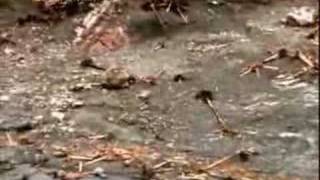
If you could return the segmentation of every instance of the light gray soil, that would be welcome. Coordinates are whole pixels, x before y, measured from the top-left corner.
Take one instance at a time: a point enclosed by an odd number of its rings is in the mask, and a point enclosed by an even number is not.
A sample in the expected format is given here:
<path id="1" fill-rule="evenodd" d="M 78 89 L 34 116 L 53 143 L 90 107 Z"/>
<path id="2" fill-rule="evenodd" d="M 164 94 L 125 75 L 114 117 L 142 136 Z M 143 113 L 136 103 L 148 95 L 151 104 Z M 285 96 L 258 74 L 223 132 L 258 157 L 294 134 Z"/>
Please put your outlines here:
<path id="1" fill-rule="evenodd" d="M 111 64 L 120 64 L 137 76 L 155 75 L 163 71 L 156 85 L 152 86 L 141 83 L 134 84 L 130 88 L 121 90 L 106 90 L 95 86 L 77 92 L 70 90 L 74 85 L 88 85 L 100 82 L 100 70 L 81 68 L 79 64 L 83 57 L 70 43 L 74 35 L 69 20 L 50 27 L 40 24 L 30 24 L 20 27 L 12 24 L 17 15 L 30 11 L 30 7 L 22 11 L 0 10 L 0 33 L 8 33 L 16 45 L 6 44 L 0 45 L 0 140 L 0 179 L 7 180 L 18 179 L 29 173 L 32 180 L 44 180 L 53 178 L 37 168 L 63 169 L 61 159 L 52 157 L 50 150 L 41 152 L 41 156 L 48 156 L 46 163 L 39 163 L 36 157 L 19 157 L 28 154 L 36 156 L 41 145 L 48 147 L 53 145 L 68 146 L 72 143 L 76 144 L 81 138 L 96 135 L 112 135 L 112 142 L 122 144 L 146 144 L 157 147 L 165 152 L 191 152 L 192 156 L 214 159 L 223 157 L 243 148 L 255 148 L 260 154 L 251 158 L 246 166 L 260 170 L 263 174 L 280 175 L 308 179 L 318 179 L 318 146 L 319 116 L 318 97 L 319 91 L 317 77 L 308 77 L 303 80 L 291 79 L 290 74 L 298 71 L 302 66 L 300 62 L 287 59 L 280 60 L 275 63 L 282 71 L 262 70 L 260 79 L 253 73 L 240 78 L 240 70 L 251 63 L 260 61 L 269 56 L 268 51 L 275 51 L 283 47 L 293 50 L 299 49 L 316 51 L 318 47 L 303 37 L 312 29 L 287 27 L 279 22 L 293 7 L 310 6 L 318 7 L 318 2 L 313 0 L 305 1 L 278 1 L 266 5 L 246 3 L 232 3 L 220 6 L 209 6 L 205 3 L 196 3 L 189 16 L 192 22 L 188 25 L 181 25 L 178 18 L 168 17 L 170 24 L 166 30 L 161 30 L 153 17 L 137 12 L 131 14 L 130 27 L 135 29 L 144 38 L 117 51 L 92 55 L 96 63 L 107 68 Z M 194 99 L 195 93 L 204 89 L 214 92 L 214 104 L 232 128 L 240 131 L 241 135 L 233 137 L 220 135 L 219 126 L 207 105 Z M 130 179 L 136 171 L 123 169 L 117 165 L 107 163 L 110 179 Z M 37 142 L 32 145 L 23 145 L 10 148 L 6 146 L 8 130 L 13 138 L 25 135 Z M 174 82 L 173 79 L 179 73 L 189 79 L 182 82 Z M 147 100 L 142 100 L 137 96 L 147 92 L 151 93 Z M 160 49 L 154 49 L 160 42 L 165 46 Z"/>

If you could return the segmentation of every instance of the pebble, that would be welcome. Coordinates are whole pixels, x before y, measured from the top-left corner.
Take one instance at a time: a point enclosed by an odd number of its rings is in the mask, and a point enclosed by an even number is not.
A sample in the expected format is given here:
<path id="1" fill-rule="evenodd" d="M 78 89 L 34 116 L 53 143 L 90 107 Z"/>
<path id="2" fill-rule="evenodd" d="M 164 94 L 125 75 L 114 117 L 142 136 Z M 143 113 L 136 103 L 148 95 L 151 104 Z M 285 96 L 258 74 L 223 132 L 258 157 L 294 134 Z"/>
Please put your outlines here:
<path id="1" fill-rule="evenodd" d="M 14 55 L 15 53 L 16 52 L 12 49 L 7 47 L 7 48 L 4 49 L 4 53 L 7 55 Z"/>
<path id="2" fill-rule="evenodd" d="M 51 154 L 54 154 L 52 155 L 58 158 L 62 158 L 67 156 L 66 152 L 59 151 L 55 151 Z"/>
<path id="3" fill-rule="evenodd" d="M 77 108 L 81 107 L 85 105 L 83 101 L 77 100 L 73 101 L 72 100 L 71 107 L 73 108 Z"/>
<path id="4" fill-rule="evenodd" d="M 300 133 L 287 132 L 283 132 L 279 134 L 279 137 L 282 138 L 301 138 L 304 136 Z"/>
<path id="5" fill-rule="evenodd" d="M 34 118 L 35 121 L 40 121 L 44 119 L 44 116 L 40 115 L 36 116 Z"/>
<path id="6" fill-rule="evenodd" d="M 51 116 L 56 119 L 60 121 L 63 121 L 65 117 L 65 114 L 61 112 L 58 112 L 54 111 L 56 112 L 51 112 Z"/>
<path id="7" fill-rule="evenodd" d="M 210 5 L 219 6 L 224 4 L 224 1 L 220 0 L 209 0 L 206 2 Z"/>
<path id="8" fill-rule="evenodd" d="M 106 177 L 108 176 L 106 175 L 104 169 L 100 167 L 98 167 L 94 169 L 93 174 L 96 176 L 105 178 Z"/>
<path id="9" fill-rule="evenodd" d="M 12 130 L 19 131 L 31 130 L 33 128 L 32 121 L 29 119 L 28 118 L 24 119 L 14 119 L 10 118 L 8 119 L 0 119 L 0 131 L 8 131 Z"/>
<path id="10" fill-rule="evenodd" d="M 111 65 L 111 67 L 107 69 L 103 75 L 104 81 L 104 82 L 103 86 L 108 89 L 118 89 L 127 88 L 133 83 L 135 79 L 134 78 L 128 71 L 128 70 L 122 67 L 116 67 L 118 66 L 112 67 Z"/>
<path id="11" fill-rule="evenodd" d="M 0 101 L 5 102 L 11 101 L 10 100 L 10 96 L 4 95 L 2 96 L 0 96 Z"/>
<path id="12" fill-rule="evenodd" d="M 139 99 L 145 100 L 149 99 L 151 95 L 151 91 L 149 90 L 143 90 L 140 92 L 139 93 L 137 96 Z"/>
<path id="13" fill-rule="evenodd" d="M 286 18 L 287 19 L 281 20 L 291 26 L 307 26 L 312 25 L 316 23 L 316 16 L 317 12 L 314 8 L 304 6 L 298 9 L 295 9 L 291 12 L 289 12 Z"/>
<path id="14" fill-rule="evenodd" d="M 65 132 L 72 133 L 76 132 L 75 131 L 75 129 L 71 127 L 65 126 L 60 127 L 61 130 Z"/>

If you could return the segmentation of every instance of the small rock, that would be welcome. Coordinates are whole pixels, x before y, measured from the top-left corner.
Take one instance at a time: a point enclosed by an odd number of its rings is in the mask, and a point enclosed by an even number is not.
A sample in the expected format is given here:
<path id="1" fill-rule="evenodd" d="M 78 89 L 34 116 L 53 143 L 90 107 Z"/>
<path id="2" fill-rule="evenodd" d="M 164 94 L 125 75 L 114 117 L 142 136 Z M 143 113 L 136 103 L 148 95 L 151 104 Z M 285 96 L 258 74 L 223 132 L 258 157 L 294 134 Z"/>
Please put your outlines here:
<path id="1" fill-rule="evenodd" d="M 189 73 L 181 73 L 174 75 L 173 80 L 175 82 L 181 82 L 191 80 L 191 74 Z"/>
<path id="2" fill-rule="evenodd" d="M 11 118 L 4 120 L 5 119 L 0 119 L 0 131 L 11 131 L 9 130 L 22 131 L 31 130 L 33 128 L 32 121 L 29 119 L 20 119 L 20 118 L 16 120 L 17 119 L 10 119 Z"/>
<path id="3" fill-rule="evenodd" d="M 4 95 L 2 96 L 0 96 L 0 101 L 6 102 L 10 101 L 10 96 Z"/>
<path id="4" fill-rule="evenodd" d="M 100 167 L 98 167 L 94 169 L 93 173 L 94 175 L 99 177 L 106 178 L 107 176 L 105 173 L 104 169 Z"/>
<path id="5" fill-rule="evenodd" d="M 67 156 L 66 152 L 60 151 L 55 151 L 51 154 L 54 156 L 58 158 L 62 158 Z"/>
<path id="6" fill-rule="evenodd" d="M 75 131 L 74 128 L 67 126 L 64 126 L 60 127 L 61 130 L 65 132 L 72 133 Z"/>
<path id="7" fill-rule="evenodd" d="M 84 106 L 84 102 L 79 100 L 75 100 L 77 101 L 73 101 L 71 104 L 71 107 L 74 108 L 78 108 Z"/>
<path id="8" fill-rule="evenodd" d="M 58 170 L 56 173 L 56 177 L 60 177 L 59 178 L 65 177 L 67 173 L 63 170 Z"/>
<path id="9" fill-rule="evenodd" d="M 61 112 L 51 112 L 51 116 L 56 119 L 60 121 L 63 121 L 65 117 L 65 114 Z"/>
<path id="10" fill-rule="evenodd" d="M 300 133 L 287 132 L 283 132 L 279 134 L 279 137 L 282 138 L 301 138 L 304 136 Z"/>
<path id="11" fill-rule="evenodd" d="M 218 6 L 223 5 L 225 2 L 222 0 L 207 0 L 207 2 L 209 5 Z"/>
<path id="12" fill-rule="evenodd" d="M 103 87 L 107 88 L 108 89 L 120 89 L 127 88 L 132 84 L 135 82 L 135 78 L 130 74 L 129 73 L 125 68 L 121 67 L 110 67 L 105 71 L 103 79 Z"/>
<path id="13" fill-rule="evenodd" d="M 307 26 L 314 25 L 316 22 L 317 16 L 317 12 L 314 8 L 304 6 L 298 9 L 295 9 L 287 15 L 286 19 L 283 20 L 284 23 L 291 26 Z"/>
<path id="14" fill-rule="evenodd" d="M 92 84 L 88 83 L 88 84 L 83 83 L 79 83 L 77 84 L 76 84 L 70 87 L 69 90 L 75 92 L 79 92 L 83 90 L 87 90 L 92 89 Z"/>
<path id="15" fill-rule="evenodd" d="M 136 96 L 140 99 L 145 100 L 149 99 L 151 95 L 151 91 L 149 90 L 143 90 Z"/>
<path id="16" fill-rule="evenodd" d="M 12 49 L 7 47 L 4 49 L 4 53 L 7 55 L 11 55 L 10 56 L 15 54 L 15 51 Z"/>
<path id="17" fill-rule="evenodd" d="M 44 119 L 44 116 L 40 115 L 36 116 L 34 118 L 35 121 L 40 121 Z"/>
<path id="18" fill-rule="evenodd" d="M 165 42 L 161 41 L 159 42 L 157 42 L 154 48 L 155 51 L 165 48 Z"/>

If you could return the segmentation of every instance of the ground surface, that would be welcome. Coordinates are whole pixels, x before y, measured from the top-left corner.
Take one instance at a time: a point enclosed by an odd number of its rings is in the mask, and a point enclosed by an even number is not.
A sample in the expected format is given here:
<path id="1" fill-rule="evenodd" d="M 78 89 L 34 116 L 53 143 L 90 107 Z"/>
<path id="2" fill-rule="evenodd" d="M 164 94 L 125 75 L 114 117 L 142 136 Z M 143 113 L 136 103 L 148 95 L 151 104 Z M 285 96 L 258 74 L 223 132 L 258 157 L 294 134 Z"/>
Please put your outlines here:
<path id="1" fill-rule="evenodd" d="M 174 18 L 166 30 L 160 30 L 155 19 L 140 12 L 131 12 L 130 28 L 135 29 L 141 38 L 136 42 L 114 52 L 96 53 L 91 55 L 97 64 L 107 67 L 111 64 L 119 64 L 137 76 L 144 77 L 163 72 L 154 86 L 137 82 L 128 89 L 116 90 L 109 90 L 94 86 L 101 81 L 101 71 L 80 67 L 79 63 L 88 53 L 71 46 L 70 42 L 74 39 L 72 20 L 68 19 L 53 26 L 42 24 L 32 23 L 21 26 L 14 26 L 15 18 L 35 10 L 19 4 L 15 7 L 20 11 L 0 10 L 1 33 L 7 33 L 14 43 L 0 43 L 0 179 L 6 180 L 21 179 L 26 176 L 33 180 L 53 179 L 52 172 L 62 169 L 67 172 L 77 171 L 79 159 L 71 159 L 70 154 L 84 156 L 98 147 L 110 146 L 125 147 L 135 145 L 139 147 L 147 147 L 167 158 L 182 157 L 205 164 L 229 155 L 240 149 L 254 148 L 258 155 L 250 157 L 249 161 L 243 162 L 233 158 L 228 164 L 217 167 L 216 172 L 238 179 L 318 179 L 318 168 L 319 146 L 318 97 L 319 91 L 317 77 L 309 77 L 302 80 L 292 78 L 290 74 L 298 71 L 302 65 L 298 62 L 284 60 L 274 63 L 281 68 L 281 73 L 262 69 L 260 79 L 253 73 L 243 77 L 239 75 L 242 68 L 251 63 L 260 61 L 269 56 L 268 51 L 274 52 L 283 47 L 290 49 L 300 49 L 316 52 L 318 47 L 303 37 L 312 29 L 287 27 L 278 22 L 294 7 L 307 6 L 319 7 L 317 1 L 280 1 L 265 5 L 246 3 L 232 3 L 220 6 L 210 6 L 200 1 L 190 13 L 191 23 L 183 26 Z M 83 167 L 85 172 L 101 166 L 109 178 L 114 180 L 141 179 L 141 169 L 134 166 L 124 168 L 120 162 L 102 161 Z M 220 129 L 208 107 L 193 97 L 202 89 L 210 90 L 215 93 L 214 104 L 230 126 L 241 133 L 235 136 L 221 135 Z M 191 173 L 174 170 L 174 173 L 160 173 L 163 179 L 182 179 Z M 186 81 L 176 82 L 172 79 L 179 74 L 188 77 Z M 82 179 L 105 179 L 87 175 Z M 95 141 L 95 135 L 103 135 L 106 137 Z M 162 48 L 158 49 L 159 44 L 163 44 Z"/>

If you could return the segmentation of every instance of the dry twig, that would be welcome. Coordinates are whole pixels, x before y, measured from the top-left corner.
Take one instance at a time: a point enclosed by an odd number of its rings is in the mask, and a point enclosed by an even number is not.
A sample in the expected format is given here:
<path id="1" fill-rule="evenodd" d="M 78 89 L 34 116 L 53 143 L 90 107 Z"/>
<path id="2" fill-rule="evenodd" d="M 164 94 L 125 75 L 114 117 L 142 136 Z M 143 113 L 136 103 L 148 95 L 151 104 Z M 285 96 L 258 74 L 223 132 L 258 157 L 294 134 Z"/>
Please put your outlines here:
<path id="1" fill-rule="evenodd" d="M 308 66 L 308 68 L 298 72 L 295 76 L 299 76 L 313 69 L 318 69 L 318 65 L 316 61 L 309 57 L 304 53 L 300 50 L 297 50 L 294 55 L 293 53 L 290 54 L 287 49 L 283 48 L 281 48 L 277 53 L 273 54 L 265 59 L 260 63 L 255 63 L 250 65 L 243 69 L 241 73 L 240 72 L 240 76 L 243 76 L 248 74 L 252 72 L 255 72 L 259 78 L 260 74 L 260 70 L 263 69 L 267 69 L 277 71 L 280 69 L 278 67 L 266 65 L 266 64 L 285 57 L 289 57 L 293 59 L 297 59 L 299 60 Z"/>
<path id="2" fill-rule="evenodd" d="M 8 132 L 6 132 L 6 136 L 8 141 L 8 146 L 16 146 L 19 144 L 17 142 L 12 139 L 14 138 L 12 138 L 10 133 Z"/>
<path id="3" fill-rule="evenodd" d="M 316 67 L 315 62 L 310 59 L 309 57 L 300 50 L 299 49 L 296 53 L 296 57 L 300 60 L 307 65 L 308 65 L 309 68 L 314 68 Z"/>
<path id="4" fill-rule="evenodd" d="M 84 164 L 86 166 L 94 164 L 102 161 L 110 159 L 106 156 L 102 156 L 102 157 L 97 158 L 87 162 Z"/>
<path id="5" fill-rule="evenodd" d="M 214 106 L 213 102 L 213 95 L 211 91 L 205 90 L 201 90 L 196 94 L 195 98 L 201 100 L 206 104 L 207 104 L 210 109 L 214 115 L 218 123 L 222 128 L 223 132 L 225 132 L 231 134 L 238 134 L 238 132 L 228 127 L 228 126 L 225 121 L 222 117 L 218 111 Z"/>
<path id="6" fill-rule="evenodd" d="M 250 148 L 249 149 L 241 150 L 239 150 L 234 153 L 224 157 L 216 161 L 215 161 L 212 163 L 203 168 L 202 170 L 206 172 L 209 170 L 214 168 L 228 161 L 237 156 L 241 156 L 239 157 L 244 160 L 248 160 L 248 156 L 251 155 L 256 155 L 259 153 L 254 150 Z"/>

